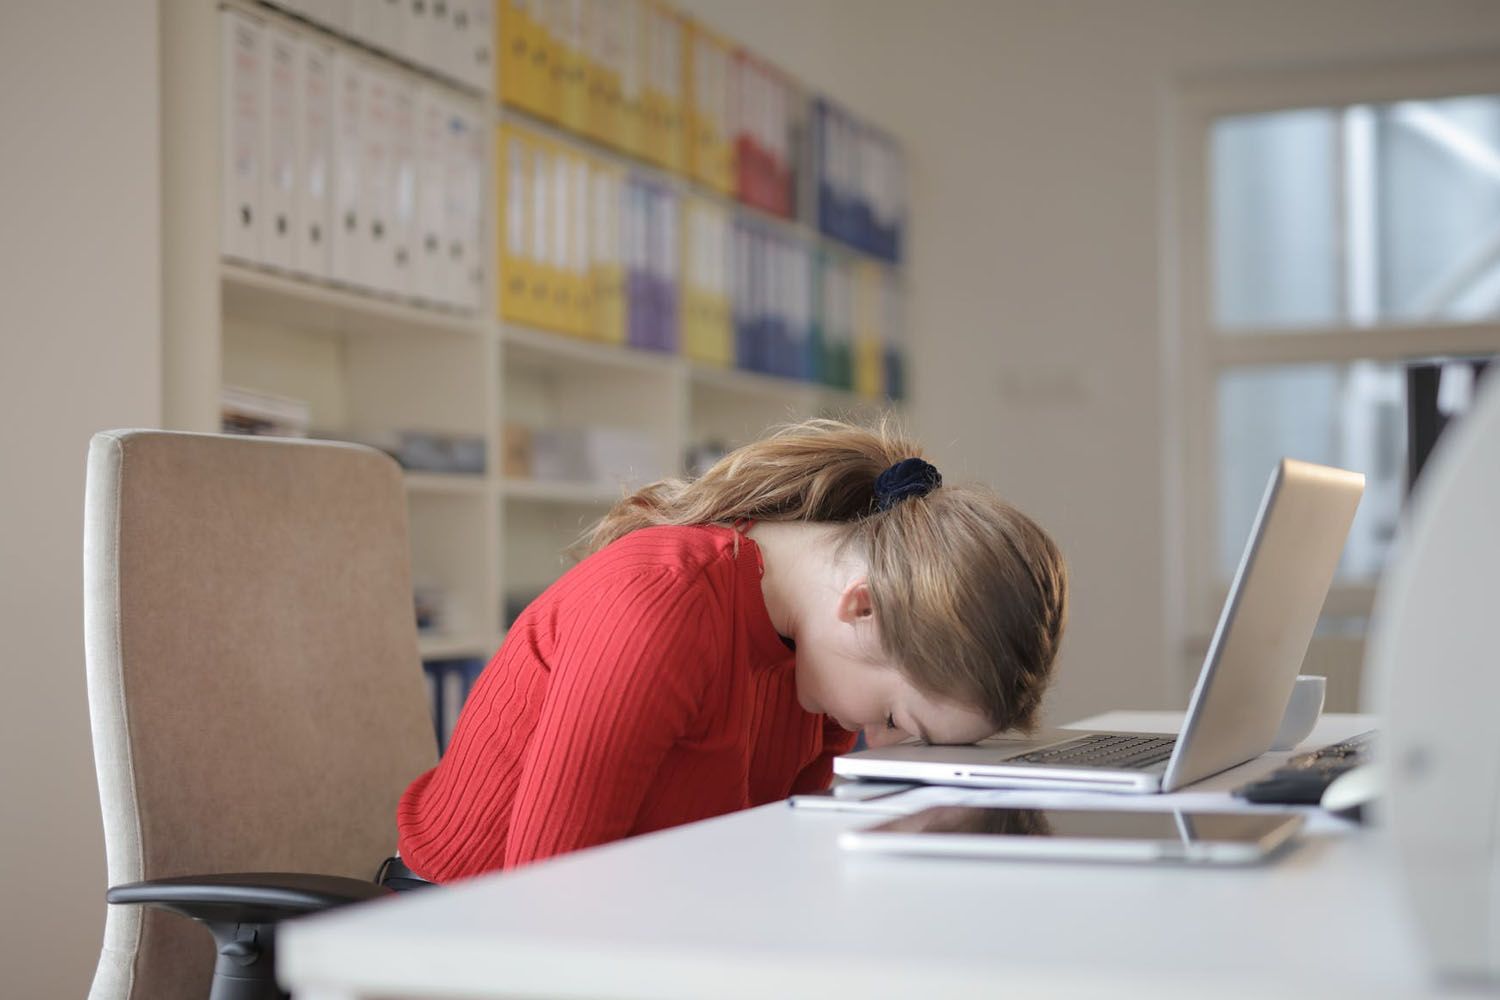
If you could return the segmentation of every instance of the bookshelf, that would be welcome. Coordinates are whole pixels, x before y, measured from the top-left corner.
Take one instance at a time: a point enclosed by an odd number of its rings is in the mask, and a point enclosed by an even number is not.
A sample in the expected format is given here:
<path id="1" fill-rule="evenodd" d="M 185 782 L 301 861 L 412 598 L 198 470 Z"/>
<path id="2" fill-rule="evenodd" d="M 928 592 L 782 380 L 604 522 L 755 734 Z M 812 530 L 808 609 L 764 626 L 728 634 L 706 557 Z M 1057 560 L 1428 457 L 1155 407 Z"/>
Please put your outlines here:
<path id="1" fill-rule="evenodd" d="M 411 471 L 406 474 L 414 582 L 435 610 L 436 625 L 418 633 L 423 659 L 486 657 L 496 649 L 514 612 L 566 568 L 565 551 L 630 485 L 690 471 L 691 462 L 752 439 L 769 425 L 816 415 L 872 416 L 886 401 L 829 385 L 706 364 L 678 353 L 607 343 L 504 320 L 499 310 L 497 128 L 515 125 L 682 196 L 689 195 L 828 255 L 881 268 L 899 285 L 899 268 L 822 235 L 812 223 L 754 208 L 692 178 L 662 168 L 495 99 L 494 91 L 330 29 L 289 6 L 244 0 L 175 5 L 163 7 L 163 178 L 177 196 L 165 199 L 163 227 L 166 256 L 164 394 L 168 426 L 197 431 L 219 430 L 219 392 L 235 386 L 304 402 L 315 435 L 379 443 L 402 431 L 459 436 L 480 443 L 483 473 Z M 411 294 L 394 295 L 233 258 L 222 253 L 223 167 L 219 136 L 229 125 L 220 92 L 225 60 L 221 10 L 382 69 L 464 110 L 481 124 L 478 308 L 434 304 Z M 507 448 L 518 428 L 621 463 L 604 475 L 520 475 L 508 466 Z"/>

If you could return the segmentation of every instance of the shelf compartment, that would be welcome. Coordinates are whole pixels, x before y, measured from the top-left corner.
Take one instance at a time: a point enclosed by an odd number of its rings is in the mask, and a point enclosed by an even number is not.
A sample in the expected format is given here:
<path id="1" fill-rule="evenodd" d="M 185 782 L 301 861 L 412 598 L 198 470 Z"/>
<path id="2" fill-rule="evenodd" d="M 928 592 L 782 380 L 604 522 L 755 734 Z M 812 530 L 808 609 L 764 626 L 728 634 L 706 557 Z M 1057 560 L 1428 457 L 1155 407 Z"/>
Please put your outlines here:
<path id="1" fill-rule="evenodd" d="M 508 363 L 528 367 L 561 367 L 582 365 L 600 368 L 610 368 L 664 375 L 671 375 L 680 363 L 678 355 L 644 349 L 621 346 L 507 323 L 503 327 L 502 341 Z"/>
<path id="2" fill-rule="evenodd" d="M 487 659 L 499 648 L 502 638 L 498 635 L 481 635 L 449 634 L 439 633 L 418 633 L 418 647 L 422 660 L 445 659 L 464 657 Z"/>
<path id="3" fill-rule="evenodd" d="M 623 488 L 603 483 L 584 483 L 508 478 L 503 481 L 502 494 L 507 500 L 581 506 L 611 506 L 625 496 Z"/>
<path id="4" fill-rule="evenodd" d="M 741 369 L 723 368 L 691 362 L 688 369 L 690 377 L 696 388 L 792 402 L 800 405 L 815 402 L 830 390 L 821 384 Z"/>
<path id="5" fill-rule="evenodd" d="M 225 260 L 220 267 L 223 312 L 261 323 L 357 336 L 370 335 L 453 335 L 483 337 L 491 327 L 477 316 L 444 311 L 265 271 Z"/>
<path id="6" fill-rule="evenodd" d="M 488 493 L 490 485 L 487 477 L 478 475 L 428 473 L 424 472 L 406 472 L 403 477 L 408 493 L 421 494 L 462 496 L 483 496 Z"/>

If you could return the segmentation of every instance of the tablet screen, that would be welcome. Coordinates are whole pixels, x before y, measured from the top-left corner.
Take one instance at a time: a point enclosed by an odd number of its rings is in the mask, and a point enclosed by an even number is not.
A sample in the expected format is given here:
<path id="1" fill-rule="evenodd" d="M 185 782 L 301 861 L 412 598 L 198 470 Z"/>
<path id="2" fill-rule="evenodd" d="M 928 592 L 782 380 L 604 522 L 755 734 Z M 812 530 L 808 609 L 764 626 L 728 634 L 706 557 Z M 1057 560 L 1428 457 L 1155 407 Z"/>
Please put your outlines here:
<path id="1" fill-rule="evenodd" d="M 939 806 L 883 823 L 868 832 L 1011 836 L 1111 840 L 1258 843 L 1286 824 L 1288 814 L 1086 810 L 1050 810 L 956 806 Z"/>
<path id="2" fill-rule="evenodd" d="M 1264 859 L 1289 841 L 1304 821 L 1301 815 L 1283 812 L 1205 812 L 1090 809 L 1038 809 L 961 806 L 937 806 L 862 830 L 847 830 L 839 835 L 840 846 L 850 850 L 882 853 L 951 855 L 977 857 L 1118 861 L 1172 861 L 1233 864 L 1251 863 Z"/>

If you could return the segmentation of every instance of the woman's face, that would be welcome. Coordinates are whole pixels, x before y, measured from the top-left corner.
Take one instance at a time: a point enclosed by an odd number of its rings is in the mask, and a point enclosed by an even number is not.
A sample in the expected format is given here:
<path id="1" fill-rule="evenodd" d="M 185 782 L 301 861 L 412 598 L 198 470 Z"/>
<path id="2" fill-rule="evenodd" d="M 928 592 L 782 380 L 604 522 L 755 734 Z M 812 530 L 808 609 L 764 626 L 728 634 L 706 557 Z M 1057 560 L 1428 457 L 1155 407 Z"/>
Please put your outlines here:
<path id="1" fill-rule="evenodd" d="M 849 581 L 832 606 L 804 620 L 797 637 L 796 674 L 799 700 L 804 710 L 828 715 L 849 731 L 863 729 L 870 746 L 888 745 L 914 735 L 932 743 L 970 744 L 997 731 L 981 712 L 951 701 L 935 699 L 913 685 L 881 649 L 867 582 L 861 577 Z"/>

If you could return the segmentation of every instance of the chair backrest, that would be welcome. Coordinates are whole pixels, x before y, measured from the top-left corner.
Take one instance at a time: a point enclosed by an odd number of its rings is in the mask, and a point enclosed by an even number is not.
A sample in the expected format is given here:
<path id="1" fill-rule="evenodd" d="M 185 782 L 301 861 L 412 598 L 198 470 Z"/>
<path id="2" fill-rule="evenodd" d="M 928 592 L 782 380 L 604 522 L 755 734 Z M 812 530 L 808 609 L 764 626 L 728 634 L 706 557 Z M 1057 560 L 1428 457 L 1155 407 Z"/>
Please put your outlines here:
<path id="1" fill-rule="evenodd" d="M 436 744 L 416 640 L 404 487 L 398 465 L 378 451 L 348 444 L 149 431 L 117 431 L 95 435 L 89 448 L 84 543 L 85 617 L 88 694 L 111 885 L 151 878 L 216 872 L 299 871 L 368 878 L 395 848 L 395 808 L 405 785 L 436 762 Z M 201 1000 L 208 992 L 214 952 L 210 936 L 194 922 L 155 910 L 110 906 L 92 1000 Z"/>

